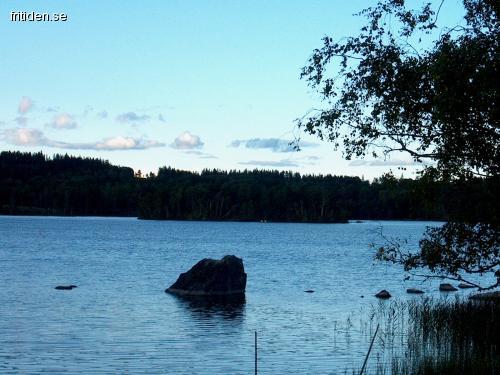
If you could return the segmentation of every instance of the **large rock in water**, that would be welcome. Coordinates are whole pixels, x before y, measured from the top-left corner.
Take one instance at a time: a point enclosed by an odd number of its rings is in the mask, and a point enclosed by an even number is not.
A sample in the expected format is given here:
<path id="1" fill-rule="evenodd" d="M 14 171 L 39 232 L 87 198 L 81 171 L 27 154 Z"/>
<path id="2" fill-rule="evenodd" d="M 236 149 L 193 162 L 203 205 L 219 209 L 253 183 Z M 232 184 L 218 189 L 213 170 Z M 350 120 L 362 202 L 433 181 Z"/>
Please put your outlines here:
<path id="1" fill-rule="evenodd" d="M 202 296 L 219 296 L 244 294 L 246 285 L 247 276 L 244 271 L 243 260 L 233 255 L 226 255 L 221 260 L 207 259 L 201 260 L 188 271 L 180 275 L 175 283 L 165 290 L 165 292 L 181 295 Z"/>

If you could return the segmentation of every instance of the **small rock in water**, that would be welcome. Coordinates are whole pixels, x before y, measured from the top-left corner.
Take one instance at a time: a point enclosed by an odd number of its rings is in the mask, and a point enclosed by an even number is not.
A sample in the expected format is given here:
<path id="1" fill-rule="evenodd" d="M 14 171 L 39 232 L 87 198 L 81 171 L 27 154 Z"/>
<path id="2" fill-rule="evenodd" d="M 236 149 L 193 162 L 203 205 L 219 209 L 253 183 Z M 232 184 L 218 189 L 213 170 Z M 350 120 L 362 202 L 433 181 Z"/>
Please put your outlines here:
<path id="1" fill-rule="evenodd" d="M 306 290 L 303 292 L 310 293 L 314 293 L 314 290 Z"/>
<path id="2" fill-rule="evenodd" d="M 408 288 L 407 291 L 407 293 L 412 294 L 422 294 L 425 292 L 419 289 L 413 288 Z"/>
<path id="3" fill-rule="evenodd" d="M 441 285 L 440 283 L 439 289 L 440 291 L 449 292 L 453 291 L 457 291 L 457 289 L 455 287 L 448 283 L 442 283 Z"/>
<path id="4" fill-rule="evenodd" d="M 458 288 L 465 289 L 472 288 L 476 288 L 476 287 L 470 284 L 462 283 L 461 282 L 458 286 Z"/>
<path id="5" fill-rule="evenodd" d="M 55 289 L 58 290 L 71 290 L 75 288 L 77 288 L 77 286 L 75 285 L 59 285 L 61 286 L 56 286 Z"/>
<path id="6" fill-rule="evenodd" d="M 376 294 L 375 297 L 382 299 L 386 299 L 391 298 L 391 294 L 387 291 L 386 290 L 382 290 Z"/>

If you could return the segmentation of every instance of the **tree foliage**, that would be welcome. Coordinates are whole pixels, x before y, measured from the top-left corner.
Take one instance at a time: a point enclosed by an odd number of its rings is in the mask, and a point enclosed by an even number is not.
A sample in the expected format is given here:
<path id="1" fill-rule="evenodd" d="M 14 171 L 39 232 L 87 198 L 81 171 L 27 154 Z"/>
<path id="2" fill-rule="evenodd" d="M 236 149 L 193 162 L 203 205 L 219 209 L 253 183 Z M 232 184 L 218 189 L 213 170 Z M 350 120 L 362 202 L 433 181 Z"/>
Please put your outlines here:
<path id="1" fill-rule="evenodd" d="M 156 176 L 151 174 L 146 178 L 136 178 L 131 168 L 114 166 L 103 160 L 82 158 L 60 155 L 49 158 L 40 153 L 1 152 L 0 157 L 0 214 L 92 215 L 137 216 L 146 219 L 195 220 L 285 221 L 292 222 L 337 222 L 349 219 L 398 219 L 445 220 L 452 216 L 461 215 L 479 217 L 488 213 L 492 209 L 491 200 L 499 186 L 477 179 L 463 183 L 459 181 L 451 183 L 438 182 L 426 179 L 406 179 L 385 175 L 371 182 L 355 177 L 337 176 L 305 175 L 289 172 L 267 171 L 234 171 L 206 170 L 201 173 L 188 172 L 165 167 L 160 168 Z M 466 205 L 456 204 L 468 196 L 477 196 L 473 203 Z"/>
<path id="2" fill-rule="evenodd" d="M 133 178 L 133 172 L 132 168 L 114 166 L 105 160 L 58 155 L 50 159 L 41 153 L 0 152 L 0 213 L 7 214 L 77 215 L 98 215 L 133 216 L 136 212 L 137 181 Z"/>
<path id="3" fill-rule="evenodd" d="M 406 241 L 390 238 L 385 238 L 386 244 L 377 250 L 376 259 L 402 264 L 405 270 L 411 272 L 415 269 L 426 268 L 440 277 L 458 280 L 483 289 L 491 289 L 500 285 L 500 274 L 498 270 L 500 266 L 500 232 L 492 225 L 481 223 L 449 222 L 440 227 L 431 227 L 427 228 L 423 238 L 419 241 L 420 251 L 416 253 L 408 252 L 402 249 Z M 463 274 L 484 276 L 483 275 L 493 273 L 497 280 L 486 286 L 478 284 Z M 427 278 L 432 276 L 424 275 L 419 275 Z"/>
<path id="4" fill-rule="evenodd" d="M 342 148 L 347 158 L 363 156 L 370 152 L 377 156 L 398 151 L 409 153 L 415 160 L 432 159 L 437 162 L 437 170 L 447 176 L 461 176 L 475 174 L 491 176 L 499 173 L 500 161 L 500 116 L 498 102 L 499 62 L 500 58 L 499 3 L 494 0 L 464 0 L 465 14 L 465 25 L 442 30 L 430 48 L 425 48 L 438 25 L 439 7 L 436 11 L 430 3 L 425 3 L 420 11 L 408 10 L 403 0 L 385 0 L 359 13 L 368 19 L 367 25 L 362 28 L 360 34 L 336 42 L 330 37 L 324 37 L 322 47 L 314 51 L 301 75 L 312 87 L 318 90 L 327 104 L 327 108 L 313 111 L 297 123 L 308 133 L 333 142 L 335 146 Z M 332 77 L 326 74 L 333 69 L 336 74 Z"/>
<path id="5" fill-rule="evenodd" d="M 407 153 L 416 161 L 430 160 L 435 163 L 426 169 L 424 178 L 448 181 L 471 180 L 478 176 L 491 181 L 497 181 L 500 174 L 500 118 L 498 97 L 500 58 L 500 3 L 496 0 L 463 0 L 464 19 L 461 24 L 448 27 L 439 27 L 439 14 L 445 1 L 425 2 L 420 9 L 409 9 L 403 0 L 381 0 L 373 7 L 363 10 L 359 15 L 366 17 L 367 22 L 358 35 L 346 38 L 338 42 L 327 36 L 323 40 L 323 47 L 314 50 L 300 76 L 322 95 L 324 108 L 312 111 L 298 121 L 298 126 L 306 132 L 334 143 L 334 147 L 342 149 L 346 158 L 362 157 L 368 154 L 378 157 L 397 152 Z M 500 277 L 499 249 L 500 245 L 498 209 L 493 197 L 492 208 L 478 216 L 467 210 L 461 210 L 449 218 L 450 222 L 438 229 L 428 229 L 420 243 L 420 252 L 405 254 L 397 244 L 390 244 L 380 249 L 379 258 L 401 263 L 408 269 L 424 267 L 440 274 L 460 278 L 461 272 L 482 274 L 492 272 Z M 473 197 L 468 195 L 458 205 L 468 205 Z"/>

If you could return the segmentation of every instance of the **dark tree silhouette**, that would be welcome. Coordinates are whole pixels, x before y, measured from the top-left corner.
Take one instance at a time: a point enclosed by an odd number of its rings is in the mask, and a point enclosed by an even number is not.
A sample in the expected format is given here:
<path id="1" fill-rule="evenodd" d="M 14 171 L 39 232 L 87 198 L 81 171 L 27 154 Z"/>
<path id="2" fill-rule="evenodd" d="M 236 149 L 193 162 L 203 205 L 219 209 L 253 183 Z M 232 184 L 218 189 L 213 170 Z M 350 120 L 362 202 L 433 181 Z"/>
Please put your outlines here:
<path id="1" fill-rule="evenodd" d="M 144 178 L 134 177 L 134 171 L 130 168 L 114 166 L 106 161 L 58 155 L 50 158 L 40 153 L 1 152 L 0 157 L 0 214 L 137 216 L 143 219 L 176 220 L 212 220 L 310 222 L 344 222 L 349 219 L 402 219 L 445 220 L 456 214 L 457 202 L 463 201 L 465 196 L 477 196 L 471 205 L 459 209 L 467 211 L 467 215 L 481 215 L 491 210 L 491 200 L 496 187 L 479 178 L 465 183 L 456 182 L 450 183 L 438 182 L 427 179 L 406 179 L 385 175 L 371 182 L 355 177 L 339 176 L 301 175 L 290 172 L 266 171 L 234 171 L 206 170 L 201 173 L 188 172 L 165 167 L 160 168 L 157 175 L 150 174 Z"/>
<path id="2" fill-rule="evenodd" d="M 346 158 L 361 157 L 369 153 L 377 157 L 396 152 L 408 153 L 416 161 L 433 160 L 435 165 L 426 168 L 426 178 L 444 181 L 468 181 L 480 177 L 498 185 L 500 170 L 500 116 L 498 102 L 498 88 L 500 80 L 500 2 L 496 0 L 463 0 L 464 24 L 446 28 L 438 28 L 440 10 L 445 0 L 424 3 L 420 10 L 407 9 L 404 0 L 381 0 L 376 6 L 364 10 L 359 14 L 367 18 L 367 22 L 358 35 L 336 42 L 330 37 L 324 37 L 322 47 L 314 51 L 301 75 L 314 88 L 320 92 L 326 105 L 324 109 L 312 111 L 298 121 L 298 126 L 306 132 L 335 143 L 333 147 L 342 149 Z M 419 267 L 427 267 L 432 271 L 460 279 L 463 272 L 484 274 L 491 272 L 500 277 L 500 241 L 497 203 L 492 201 L 493 208 L 479 214 L 460 208 L 442 228 L 428 230 L 420 244 L 420 252 L 416 254 L 403 253 L 399 246 L 387 246 L 380 249 L 379 258 L 402 263 L 409 270 Z M 470 197 L 458 203 L 465 206 Z M 498 281 L 488 288 L 499 286 Z"/>

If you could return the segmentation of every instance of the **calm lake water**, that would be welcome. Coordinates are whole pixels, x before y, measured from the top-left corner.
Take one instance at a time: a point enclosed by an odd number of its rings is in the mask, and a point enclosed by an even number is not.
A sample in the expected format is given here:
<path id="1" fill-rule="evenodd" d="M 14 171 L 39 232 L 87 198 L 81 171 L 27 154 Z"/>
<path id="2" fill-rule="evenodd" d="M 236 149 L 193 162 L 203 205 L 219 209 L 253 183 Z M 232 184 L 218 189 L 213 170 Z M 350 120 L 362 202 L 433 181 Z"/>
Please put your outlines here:
<path id="1" fill-rule="evenodd" d="M 0 373 L 93 373 L 252 374 L 254 367 L 254 331 L 258 332 L 259 374 L 342 374 L 362 365 L 373 329 L 368 330 L 363 320 L 377 304 L 385 304 L 372 296 L 381 289 L 388 289 L 396 299 L 422 298 L 405 294 L 407 287 L 418 287 L 439 298 L 438 281 L 403 280 L 405 274 L 400 267 L 375 262 L 369 243 L 382 241 L 376 231 L 382 226 L 385 234 L 409 239 L 410 246 L 415 246 L 426 226 L 440 224 L 431 222 L 371 222 L 340 224 L 308 224 L 145 221 L 128 218 L 90 218 L 14 217 L 2 216 L 0 223 Z M 185 300 L 163 292 L 178 276 L 204 257 L 219 258 L 227 254 L 234 254 L 243 258 L 248 278 L 245 304 L 209 304 Z M 57 291 L 54 286 L 73 283 L 79 287 L 71 291 Z M 372 369 L 381 354 L 378 347 L 369 362 Z M 311 288 L 315 293 L 304 293 Z"/>

